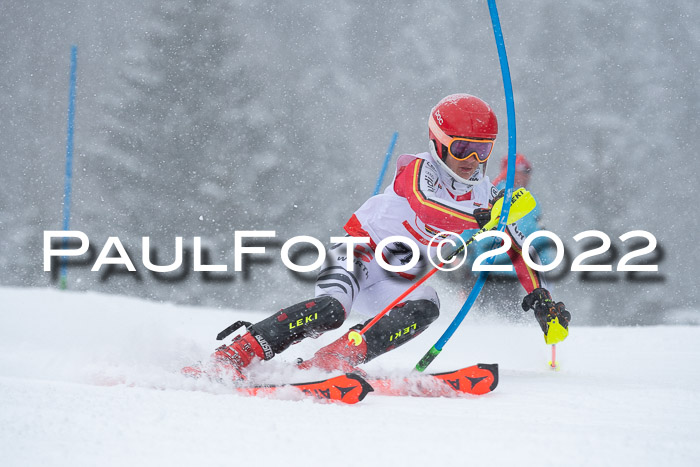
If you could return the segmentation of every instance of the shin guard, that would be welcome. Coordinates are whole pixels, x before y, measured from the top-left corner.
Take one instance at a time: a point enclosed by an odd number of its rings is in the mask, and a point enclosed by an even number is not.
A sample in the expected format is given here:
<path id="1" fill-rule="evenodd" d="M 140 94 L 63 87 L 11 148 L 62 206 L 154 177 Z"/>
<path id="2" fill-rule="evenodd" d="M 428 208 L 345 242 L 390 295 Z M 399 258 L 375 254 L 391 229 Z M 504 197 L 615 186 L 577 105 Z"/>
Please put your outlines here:
<path id="1" fill-rule="evenodd" d="M 439 315 L 439 307 L 431 301 L 422 299 L 409 301 L 398 305 L 383 317 L 370 329 L 363 335 L 367 345 L 366 362 L 403 344 L 414 338 L 427 328 Z"/>
<path id="2" fill-rule="evenodd" d="M 294 343 L 308 337 L 317 337 L 326 331 L 340 327 L 345 319 L 345 310 L 337 299 L 329 296 L 323 296 L 296 304 L 284 309 L 265 319 L 248 327 L 248 331 L 261 343 L 265 353 L 265 360 L 269 360 L 275 355 L 285 350 Z"/>
<path id="3" fill-rule="evenodd" d="M 347 372 L 357 371 L 354 367 L 370 360 L 405 343 L 415 337 L 428 327 L 439 315 L 438 305 L 429 300 L 415 300 L 403 303 L 394 308 L 377 322 L 372 328 L 368 330 L 359 346 L 354 345 L 348 340 L 349 332 L 333 342 L 317 351 L 312 358 L 306 361 L 299 361 L 298 366 L 301 369 L 317 368 L 327 371 L 337 370 Z M 355 326 L 350 329 L 359 330 L 368 322 Z"/>

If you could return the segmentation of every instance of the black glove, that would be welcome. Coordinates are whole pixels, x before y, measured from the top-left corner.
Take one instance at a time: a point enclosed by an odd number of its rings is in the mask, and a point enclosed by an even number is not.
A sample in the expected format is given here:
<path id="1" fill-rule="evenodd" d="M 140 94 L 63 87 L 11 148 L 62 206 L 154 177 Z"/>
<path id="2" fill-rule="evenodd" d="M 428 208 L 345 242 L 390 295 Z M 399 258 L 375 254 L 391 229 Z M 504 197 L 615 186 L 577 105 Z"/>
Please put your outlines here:
<path id="1" fill-rule="evenodd" d="M 478 224 L 480 229 L 484 227 L 491 219 L 491 208 L 479 208 L 474 210 L 473 215 L 475 219 Z M 493 204 L 499 199 L 503 197 L 505 190 L 502 188 L 491 202 Z"/>
<path id="2" fill-rule="evenodd" d="M 491 208 L 479 208 L 474 210 L 473 215 L 475 219 L 478 224 L 480 229 L 484 227 L 491 219 Z"/>
<path id="3" fill-rule="evenodd" d="M 555 303 L 552 298 L 550 292 L 543 288 L 537 288 L 523 298 L 522 307 L 524 311 L 528 311 L 534 309 L 535 316 L 542 329 L 546 336 L 549 330 L 549 324 L 552 319 L 557 318 L 559 323 L 564 329 L 568 330 L 568 325 L 571 318 L 571 314 L 565 307 L 563 302 Z"/>

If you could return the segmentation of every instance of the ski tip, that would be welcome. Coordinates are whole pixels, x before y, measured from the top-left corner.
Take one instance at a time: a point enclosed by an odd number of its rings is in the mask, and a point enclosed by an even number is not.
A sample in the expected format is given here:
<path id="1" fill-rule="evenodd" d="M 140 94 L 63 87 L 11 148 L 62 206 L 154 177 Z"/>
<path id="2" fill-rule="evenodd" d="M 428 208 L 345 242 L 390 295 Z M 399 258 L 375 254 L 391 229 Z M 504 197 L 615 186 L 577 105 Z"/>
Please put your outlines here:
<path id="1" fill-rule="evenodd" d="M 284 399 L 290 396 L 286 391 L 287 388 L 295 388 L 305 396 L 323 402 L 353 404 L 363 400 L 369 392 L 375 389 L 362 377 L 356 374 L 349 373 L 318 381 L 275 385 L 240 386 L 234 389 L 239 393 L 252 396 L 263 396 Z M 293 396 L 291 400 L 297 400 Z"/>
<path id="2" fill-rule="evenodd" d="M 485 364 L 481 363 L 476 366 L 481 369 L 487 370 L 491 372 L 493 376 L 493 380 L 490 386 L 490 391 L 492 391 L 498 386 L 499 380 L 499 368 L 497 363 L 491 364 Z"/>
<path id="3" fill-rule="evenodd" d="M 363 400 L 369 393 L 374 391 L 374 389 L 369 382 L 359 375 L 355 373 L 347 373 L 345 376 L 350 379 L 357 381 L 360 385 L 361 389 L 360 393 L 357 397 L 358 402 Z"/>

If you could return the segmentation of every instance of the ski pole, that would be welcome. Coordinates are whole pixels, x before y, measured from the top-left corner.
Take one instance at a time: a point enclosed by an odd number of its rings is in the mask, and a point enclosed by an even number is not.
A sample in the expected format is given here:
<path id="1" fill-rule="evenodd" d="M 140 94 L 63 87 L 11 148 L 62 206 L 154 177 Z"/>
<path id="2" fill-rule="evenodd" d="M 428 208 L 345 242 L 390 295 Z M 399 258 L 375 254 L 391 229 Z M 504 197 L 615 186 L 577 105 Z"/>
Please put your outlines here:
<path id="1" fill-rule="evenodd" d="M 394 148 L 398 137 L 398 133 L 396 130 L 393 135 L 389 146 L 387 150 L 382 168 L 379 175 L 373 194 L 373 196 L 378 194 L 381 188 L 382 183 L 390 160 L 393 154 Z"/>
<path id="2" fill-rule="evenodd" d="M 508 159 L 505 192 L 506 204 L 503 209 L 498 227 L 500 231 L 504 230 L 510 207 L 510 194 L 513 190 L 516 153 L 516 132 L 515 111 L 512 86 L 506 51 L 496 4 L 496 0 L 488 0 L 489 11 L 498 52 L 506 102 L 508 135 Z M 452 336 L 470 310 L 481 291 L 488 277 L 488 271 L 482 271 L 464 304 L 457 314 L 448 328 L 438 340 L 428 351 L 415 366 L 416 371 L 424 371 L 442 350 L 445 344 Z M 489 257 L 485 263 L 489 265 L 493 263 L 494 257 Z M 493 241 L 492 248 L 497 242 Z"/>
<path id="3" fill-rule="evenodd" d="M 482 233 L 494 228 L 502 217 L 502 212 L 503 198 L 499 198 L 492 208 L 490 221 L 482 228 L 475 233 L 468 239 L 463 237 L 467 231 L 465 231 L 459 236 L 464 240 L 464 244 L 461 244 L 454 250 L 437 266 L 433 268 L 388 305 L 359 331 L 351 331 L 347 338 L 356 346 L 359 346 L 362 341 L 362 336 L 382 318 L 387 313 L 397 304 L 438 271 L 442 267 L 474 241 L 476 237 Z M 513 196 L 511 211 L 507 217 L 509 223 L 514 223 L 534 209 L 536 202 L 533 196 L 526 189 L 520 188 Z"/>
<path id="4" fill-rule="evenodd" d="M 550 368 L 556 371 L 559 367 L 558 363 L 556 360 L 556 344 L 552 344 L 551 347 L 551 354 L 552 352 L 551 360 L 549 363 Z"/>

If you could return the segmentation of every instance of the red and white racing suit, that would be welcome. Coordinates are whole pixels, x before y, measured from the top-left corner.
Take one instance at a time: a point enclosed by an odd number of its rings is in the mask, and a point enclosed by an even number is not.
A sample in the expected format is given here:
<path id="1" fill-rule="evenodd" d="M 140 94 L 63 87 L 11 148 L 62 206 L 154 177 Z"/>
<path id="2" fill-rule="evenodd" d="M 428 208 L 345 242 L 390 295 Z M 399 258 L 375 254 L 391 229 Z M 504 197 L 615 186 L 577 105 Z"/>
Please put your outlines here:
<path id="1" fill-rule="evenodd" d="M 352 271 L 348 271 L 346 259 L 348 254 L 345 244 L 335 244 L 329 250 L 326 263 L 319 274 L 315 290 L 316 296 L 329 295 L 339 300 L 347 313 L 352 309 L 369 316 L 375 315 L 408 288 L 411 282 L 427 269 L 429 255 L 434 258 L 435 248 L 429 246 L 430 240 L 438 233 L 448 231 L 460 234 L 465 230 L 480 229 L 473 215 L 474 209 L 491 207 L 497 192 L 495 187 L 479 168 L 470 180 L 474 184 L 464 184 L 454 179 L 436 164 L 429 152 L 415 155 L 406 154 L 399 156 L 393 181 L 382 194 L 370 198 L 353 214 L 344 227 L 348 235 L 355 237 L 369 237 L 370 241 L 366 244 L 357 245 L 352 253 L 354 258 Z M 407 237 L 418 245 L 420 252 L 420 262 L 409 271 L 401 273 L 389 272 L 382 268 L 374 258 L 376 245 L 385 238 L 397 235 Z M 512 246 L 508 252 L 520 282 L 528 293 L 539 287 L 545 287 L 543 275 L 527 266 L 522 257 L 521 246 L 525 238 L 514 223 L 505 228 L 512 241 Z M 390 243 L 383 251 L 384 259 L 391 265 L 406 264 L 412 257 L 412 250 L 402 243 Z M 439 306 L 438 295 L 431 286 L 422 285 L 408 296 L 407 300 L 429 299 Z M 530 247 L 530 257 L 539 264 L 536 251 Z"/>

